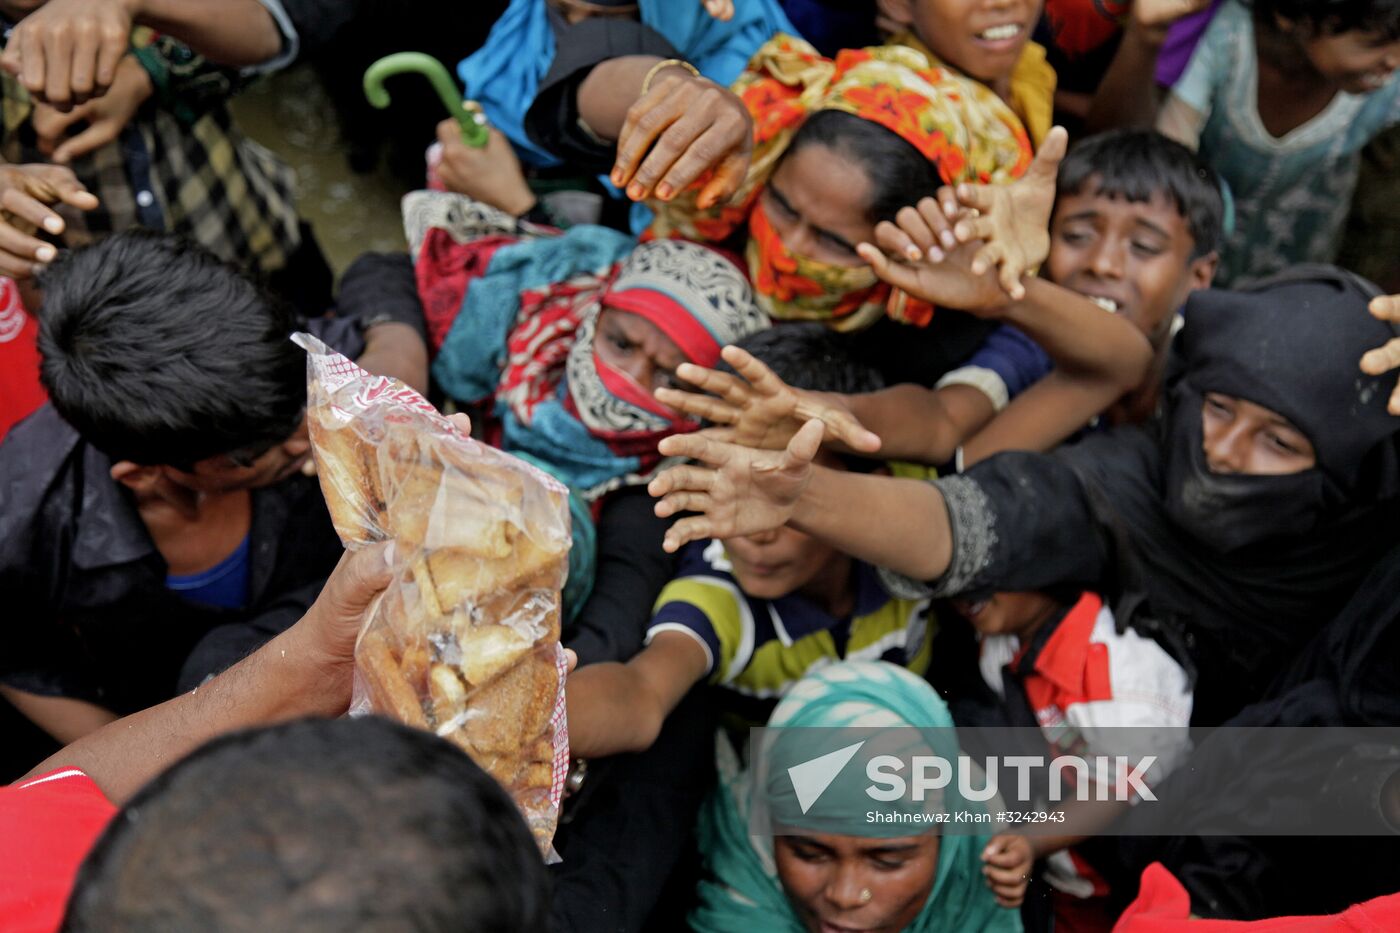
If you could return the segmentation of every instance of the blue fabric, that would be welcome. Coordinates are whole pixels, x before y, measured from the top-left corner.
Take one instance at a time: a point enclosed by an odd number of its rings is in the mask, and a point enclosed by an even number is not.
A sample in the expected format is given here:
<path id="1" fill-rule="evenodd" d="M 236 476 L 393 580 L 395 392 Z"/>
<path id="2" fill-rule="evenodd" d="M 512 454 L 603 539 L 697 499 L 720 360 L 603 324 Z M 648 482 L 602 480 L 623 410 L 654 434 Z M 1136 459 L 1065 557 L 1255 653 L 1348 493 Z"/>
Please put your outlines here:
<path id="1" fill-rule="evenodd" d="M 208 606 L 229 609 L 240 609 L 248 603 L 250 579 L 249 537 L 245 536 L 233 553 L 213 567 L 195 574 L 181 575 L 167 574 L 166 587 L 186 600 Z"/>
<path id="2" fill-rule="evenodd" d="M 524 117 L 536 97 L 540 81 L 547 74 L 555 56 L 555 41 L 545 0 L 514 0 L 496 23 L 482 48 L 459 64 L 458 71 L 468 96 L 481 104 L 489 121 L 509 138 L 524 161 L 542 167 L 558 166 L 560 160 L 528 139 L 523 126 Z M 756 50 L 777 31 L 799 34 L 775 0 L 736 0 L 734 17 L 728 24 L 711 18 L 700 3 L 671 0 L 640 0 L 640 20 L 660 34 L 705 76 L 726 87 L 734 82 Z"/>
<path id="3" fill-rule="evenodd" d="M 522 290 L 541 288 L 583 274 L 599 274 L 626 257 L 636 244 L 632 237 L 614 230 L 590 225 L 575 226 L 561 236 L 523 241 L 497 250 L 485 274 L 469 283 L 462 307 L 432 366 L 433 377 L 450 397 L 468 401 L 494 396 L 506 358 L 507 338 L 516 321 Z M 617 456 L 563 405 L 567 385 L 562 378 L 554 398 L 536 406 L 531 424 L 523 424 L 505 402 L 498 401 L 493 412 L 503 425 L 502 450 L 527 453 L 550 464 L 550 472 L 573 489 L 587 490 L 640 469 L 638 458 Z"/>
<path id="4" fill-rule="evenodd" d="M 1053 362 L 1040 346 L 1018 329 L 1010 325 L 1001 325 L 988 336 L 981 346 L 963 365 L 988 369 L 996 373 L 1004 382 L 1009 397 L 1013 398 L 1047 375 L 1053 369 Z"/>

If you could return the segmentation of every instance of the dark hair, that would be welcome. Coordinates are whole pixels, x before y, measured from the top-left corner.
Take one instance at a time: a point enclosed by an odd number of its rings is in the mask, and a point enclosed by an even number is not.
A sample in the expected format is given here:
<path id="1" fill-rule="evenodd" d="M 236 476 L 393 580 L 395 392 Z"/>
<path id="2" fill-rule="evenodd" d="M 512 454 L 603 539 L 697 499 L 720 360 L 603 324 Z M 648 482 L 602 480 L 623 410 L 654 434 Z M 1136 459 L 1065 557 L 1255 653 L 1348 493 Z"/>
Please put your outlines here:
<path id="1" fill-rule="evenodd" d="M 1184 146 L 1150 130 L 1114 130 L 1086 138 L 1072 147 L 1058 168 L 1057 196 L 1087 194 L 1141 203 L 1160 195 L 1172 203 L 1187 223 L 1194 244 L 1192 259 L 1207 255 L 1219 248 L 1225 211 L 1221 183 L 1215 172 Z"/>
<path id="2" fill-rule="evenodd" d="M 883 378 L 877 370 L 852 355 L 848 348 L 850 338 L 821 323 L 781 323 L 747 337 L 736 343 L 771 369 L 782 381 L 795 388 L 812 391 L 854 394 L 876 391 L 884 386 Z M 718 369 L 733 372 L 727 363 L 721 362 Z"/>
<path id="3" fill-rule="evenodd" d="M 73 933 L 166 930 L 332 931 L 370 929 L 528 933 L 547 929 L 547 886 L 541 855 L 513 802 L 497 783 L 455 746 L 431 734 L 374 717 L 351 720 L 306 720 L 233 734 L 210 742 L 150 782 L 118 813 L 80 868 L 62 929 Z"/>
<path id="4" fill-rule="evenodd" d="M 821 145 L 862 167 L 875 191 L 867 212 L 870 222 L 892 221 L 899 210 L 935 193 L 942 183 L 936 166 L 906 140 L 880 124 L 838 110 L 820 110 L 808 117 L 794 136 L 785 158 L 810 145 Z"/>
<path id="5" fill-rule="evenodd" d="M 1278 32 L 1276 17 L 1290 21 L 1302 29 L 1306 36 L 1335 35 L 1354 30 L 1379 33 L 1391 39 L 1400 38 L 1400 0 L 1245 0 L 1252 9 L 1256 28 L 1261 26 L 1271 32 Z"/>
<path id="6" fill-rule="evenodd" d="M 792 387 L 811 391 L 856 394 L 875 391 L 884 387 L 884 379 L 879 371 L 852 354 L 848 349 L 850 337 L 834 331 L 823 323 L 780 323 L 749 336 L 736 343 L 771 369 L 779 378 Z M 836 458 L 851 472 L 868 472 L 881 466 L 879 461 L 853 455 L 839 454 Z M 722 360 L 716 368 L 722 371 L 733 372 L 732 367 Z"/>
<path id="7" fill-rule="evenodd" d="M 195 462 L 221 454 L 261 452 L 291 434 L 305 404 L 305 356 L 288 338 L 295 326 L 291 311 L 267 298 L 252 282 L 197 244 L 178 238 L 128 230 L 64 255 L 40 278 L 43 293 L 38 344 L 42 356 L 41 379 L 57 411 L 92 444 L 116 460 L 189 469 Z"/>

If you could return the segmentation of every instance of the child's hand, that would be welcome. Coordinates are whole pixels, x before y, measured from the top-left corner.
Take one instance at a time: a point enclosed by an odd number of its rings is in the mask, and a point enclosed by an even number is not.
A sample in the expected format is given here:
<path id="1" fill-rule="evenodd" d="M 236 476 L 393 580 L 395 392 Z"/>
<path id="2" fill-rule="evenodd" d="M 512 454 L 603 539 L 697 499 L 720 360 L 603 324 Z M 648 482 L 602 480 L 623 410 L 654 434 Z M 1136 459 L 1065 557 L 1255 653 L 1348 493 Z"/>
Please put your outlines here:
<path id="1" fill-rule="evenodd" d="M 1002 288 L 1017 301 L 1025 296 L 1021 277 L 1043 262 L 1049 251 L 1049 222 L 1055 198 L 1057 170 L 1067 148 L 1067 132 L 1061 127 L 1054 127 L 1047 136 L 1025 174 L 1009 184 L 985 185 L 960 184 L 955 190 L 956 202 L 944 192 L 939 193 L 946 218 L 956 221 L 953 230 L 957 242 L 986 241 L 972 261 L 972 272 L 979 275 L 994 266 L 998 268 Z M 972 209 L 971 217 L 962 208 Z"/>
<path id="2" fill-rule="evenodd" d="M 50 0 L 45 4 L 22 18 L 12 32 L 0 61 L 0 66 L 17 77 L 32 97 L 62 111 L 106 93 L 115 80 L 119 62 L 127 52 L 132 28 L 132 15 L 123 0 Z"/>
<path id="3" fill-rule="evenodd" d="M 1019 907 L 1023 900 L 1034 861 L 1034 852 L 1030 842 L 1026 837 L 1012 834 L 1002 834 L 992 838 L 981 856 L 984 865 L 983 872 L 991 889 L 1002 907 L 1012 908 Z"/>
<path id="4" fill-rule="evenodd" d="M 639 201 L 654 197 L 666 202 L 709 170 L 714 173 L 696 197 L 696 206 L 704 210 L 727 200 L 739 189 L 746 175 L 752 152 L 752 120 L 743 102 L 735 93 L 709 80 L 672 70 L 663 71 L 654 81 L 649 92 L 630 107 L 618 138 L 615 164 L 610 174 L 613 184 L 625 190 L 628 198 Z"/>
<path id="5" fill-rule="evenodd" d="M 1400 368 L 1400 336 L 1389 340 L 1383 345 L 1364 354 L 1360 363 L 1361 371 L 1369 375 L 1380 375 L 1394 369 Z M 1400 322 L 1400 295 L 1380 296 L 1372 300 L 1369 306 L 1372 315 L 1383 321 Z M 1389 401 L 1388 408 L 1391 414 L 1400 416 L 1400 380 Z"/>
<path id="6" fill-rule="evenodd" d="M 666 388 L 656 390 L 657 399 L 671 408 L 724 426 L 709 435 L 750 448 L 783 450 L 804 424 L 815 419 L 825 424 L 825 439 L 838 441 L 854 451 L 872 453 L 879 449 L 881 439 L 864 428 L 851 414 L 840 395 L 795 389 L 783 382 L 767 366 L 740 347 L 730 346 L 721 351 L 724 359 L 734 367 L 739 377 L 687 363 L 678 367 L 677 377 L 711 395 Z"/>
<path id="7" fill-rule="evenodd" d="M 132 56 L 125 56 L 117 67 L 115 77 L 108 92 L 63 112 L 46 104 L 38 103 L 34 105 L 32 122 L 37 136 L 40 150 L 58 164 L 64 164 L 115 141 L 140 108 L 152 95 L 154 86 L 144 67 Z M 86 121 L 87 127 L 69 139 L 65 137 L 76 124 Z"/>
<path id="8" fill-rule="evenodd" d="M 901 209 L 894 224 L 884 220 L 875 227 L 877 246 L 866 243 L 857 245 L 857 252 L 882 280 L 921 300 L 987 317 L 999 317 L 1012 299 L 991 272 L 974 273 L 971 268 L 977 254 L 988 249 L 977 240 L 961 245 L 953 238 L 952 226 L 939 203 L 932 198 L 924 198 L 916 206 Z"/>
<path id="9" fill-rule="evenodd" d="M 487 145 L 478 149 L 463 142 L 460 126 L 454 118 L 447 118 L 437 125 L 437 137 L 442 146 L 443 156 L 438 168 L 439 175 L 448 190 L 465 195 L 518 217 L 528 213 L 535 203 L 536 199 L 525 178 L 519 161 L 506 137 L 494 127 L 489 128 Z"/>
<path id="10" fill-rule="evenodd" d="M 96 208 L 100 202 L 85 188 L 69 168 L 44 164 L 0 166 L 0 273 L 19 279 L 28 278 L 56 257 L 56 248 L 32 235 L 40 228 L 53 236 L 65 231 L 65 220 L 48 206 L 60 202 L 84 211 Z"/>
<path id="11" fill-rule="evenodd" d="M 755 534 L 785 526 L 811 477 L 813 459 L 820 447 L 823 430 L 821 423 L 814 420 L 802 426 L 782 452 L 762 451 L 692 434 L 674 435 L 663 439 L 658 446 L 663 456 L 691 458 L 705 464 L 673 466 L 653 479 L 647 489 L 652 496 L 660 498 L 654 510 L 660 518 L 686 511 L 701 513 L 675 522 L 667 532 L 662 547 L 671 554 L 690 541 Z"/>

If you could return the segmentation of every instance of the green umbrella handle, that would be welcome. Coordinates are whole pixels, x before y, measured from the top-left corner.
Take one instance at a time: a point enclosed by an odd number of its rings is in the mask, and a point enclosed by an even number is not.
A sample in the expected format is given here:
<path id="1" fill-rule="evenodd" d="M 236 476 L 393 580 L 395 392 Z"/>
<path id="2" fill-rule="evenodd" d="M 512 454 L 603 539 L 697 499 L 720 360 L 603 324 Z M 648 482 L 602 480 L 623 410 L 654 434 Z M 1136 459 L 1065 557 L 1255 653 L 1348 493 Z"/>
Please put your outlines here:
<path id="1" fill-rule="evenodd" d="M 373 106 L 382 109 L 390 105 L 390 97 L 383 82 L 393 75 L 412 72 L 424 75 L 431 83 L 445 106 L 461 127 L 463 142 L 477 148 L 485 147 L 488 139 L 486 119 L 479 109 L 470 109 L 463 101 L 447 70 L 436 58 L 420 52 L 402 52 L 389 55 L 375 62 L 366 70 L 363 81 L 366 97 Z"/>

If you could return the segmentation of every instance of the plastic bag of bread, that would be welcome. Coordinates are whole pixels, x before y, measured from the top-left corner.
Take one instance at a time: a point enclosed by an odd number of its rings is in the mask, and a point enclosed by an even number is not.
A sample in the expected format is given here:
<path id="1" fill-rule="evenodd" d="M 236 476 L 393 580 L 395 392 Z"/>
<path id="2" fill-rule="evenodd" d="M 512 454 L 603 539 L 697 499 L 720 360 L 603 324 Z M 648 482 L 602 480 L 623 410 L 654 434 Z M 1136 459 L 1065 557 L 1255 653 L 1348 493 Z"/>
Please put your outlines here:
<path id="1" fill-rule="evenodd" d="M 570 533 L 567 489 L 555 479 L 518 459 L 466 437 L 419 394 L 395 379 L 370 375 L 311 336 L 299 333 L 294 339 L 309 352 L 307 422 L 322 489 L 338 534 L 349 548 L 393 538 L 398 579 L 369 611 L 357 645 L 353 712 L 375 712 L 436 733 L 459 745 L 512 794 L 546 856 L 551 848 L 569 758 L 563 688 L 566 667 L 560 644 L 560 593 L 566 577 Z"/>

